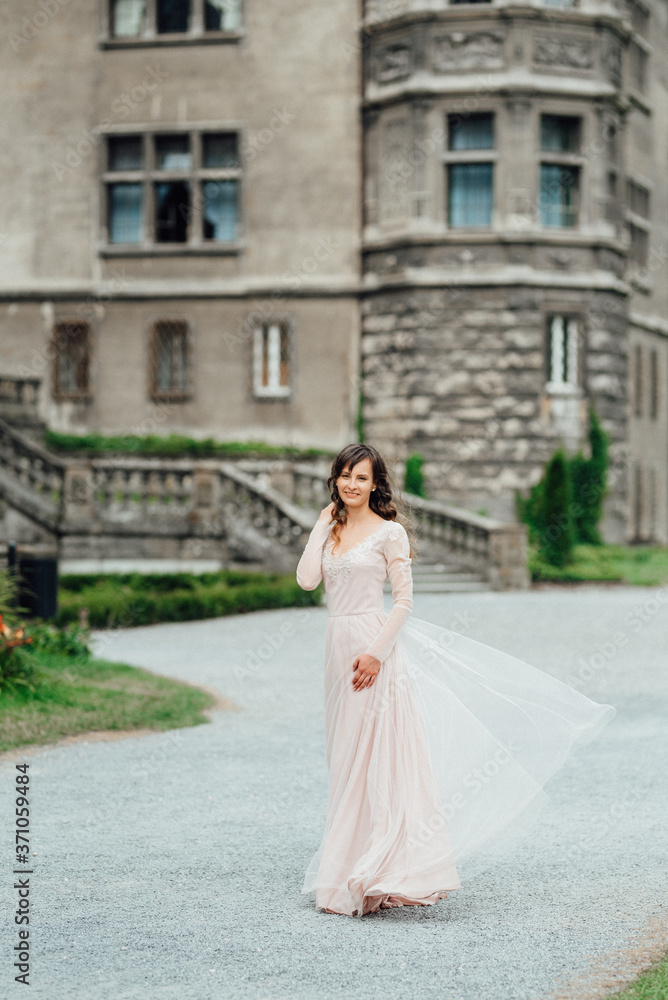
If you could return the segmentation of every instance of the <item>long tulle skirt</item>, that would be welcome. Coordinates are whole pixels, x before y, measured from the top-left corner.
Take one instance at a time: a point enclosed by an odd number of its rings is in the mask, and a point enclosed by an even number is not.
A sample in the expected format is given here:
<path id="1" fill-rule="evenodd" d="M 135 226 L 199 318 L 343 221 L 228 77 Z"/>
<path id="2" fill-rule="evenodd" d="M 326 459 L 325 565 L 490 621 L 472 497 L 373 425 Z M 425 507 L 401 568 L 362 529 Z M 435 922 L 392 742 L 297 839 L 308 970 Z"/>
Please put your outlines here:
<path id="1" fill-rule="evenodd" d="M 463 635 L 411 616 L 370 688 L 354 691 L 352 663 L 375 637 L 387 614 L 381 611 L 347 616 L 329 616 L 325 662 L 325 719 L 329 790 L 328 814 L 322 840 L 307 869 L 301 892 L 315 894 L 316 908 L 357 916 L 389 906 L 430 905 L 461 886 L 456 863 L 488 847 L 522 835 L 523 820 L 536 815 L 548 799 L 542 787 L 575 750 L 591 741 L 616 714 L 615 707 L 597 703 L 548 674 L 508 654 Z"/>

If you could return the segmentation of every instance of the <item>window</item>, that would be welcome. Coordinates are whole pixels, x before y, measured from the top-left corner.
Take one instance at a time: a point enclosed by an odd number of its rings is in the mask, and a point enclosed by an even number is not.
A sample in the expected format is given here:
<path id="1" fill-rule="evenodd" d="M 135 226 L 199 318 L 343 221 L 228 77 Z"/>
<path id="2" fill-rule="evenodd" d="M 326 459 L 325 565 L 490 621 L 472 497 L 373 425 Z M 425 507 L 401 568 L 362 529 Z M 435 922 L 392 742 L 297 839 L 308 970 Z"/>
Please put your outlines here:
<path id="1" fill-rule="evenodd" d="M 642 347 L 639 345 L 635 345 L 634 352 L 634 414 L 637 418 L 642 416 L 643 371 L 642 356 Z"/>
<path id="2" fill-rule="evenodd" d="M 241 26 L 241 0 L 147 0 L 110 0 L 109 15 L 109 30 L 111 38 L 119 40 L 146 39 L 169 41 L 165 36 L 207 37 L 217 33 L 238 32 Z"/>
<path id="3" fill-rule="evenodd" d="M 448 225 L 453 228 L 478 227 L 490 227 L 492 221 L 493 199 L 493 166 L 489 151 L 494 149 L 494 119 L 491 113 L 469 115 L 448 114 L 448 147 L 446 168 Z"/>
<path id="4" fill-rule="evenodd" d="M 568 152 L 578 152 L 580 147 L 580 119 L 576 117 L 545 114 L 541 116 L 541 149 L 545 151 Z"/>
<path id="5" fill-rule="evenodd" d="M 180 320 L 160 320 L 155 323 L 151 332 L 149 377 L 151 398 L 155 400 L 168 401 L 181 401 L 189 398 L 188 374 L 189 370 L 189 330 L 187 322 Z"/>
<path id="6" fill-rule="evenodd" d="M 649 233 L 644 229 L 629 222 L 628 227 L 630 240 L 629 251 L 629 259 L 637 268 L 645 268 L 647 264 L 649 247 Z"/>
<path id="7" fill-rule="evenodd" d="M 271 322 L 256 327 L 254 333 L 253 356 L 253 375 L 254 391 L 257 396 L 279 397 L 290 395 L 290 385 L 289 330 L 287 323 Z"/>
<path id="8" fill-rule="evenodd" d="M 627 182 L 627 202 L 629 211 L 642 218 L 650 219 L 650 191 L 642 185 L 630 179 Z"/>
<path id="9" fill-rule="evenodd" d="M 540 187 L 539 200 L 541 224 L 548 227 L 574 227 L 578 220 L 580 172 L 579 157 L 581 138 L 581 120 L 577 117 L 543 114 L 540 123 L 541 152 L 551 154 L 549 162 L 540 162 Z"/>
<path id="10" fill-rule="evenodd" d="M 576 318 L 556 315 L 548 318 L 548 391 L 555 392 L 574 391 L 577 387 L 579 382 L 578 371 L 578 322 Z"/>
<path id="11" fill-rule="evenodd" d="M 648 56 L 644 49 L 635 41 L 629 42 L 629 78 L 631 87 L 642 95 L 646 89 Z"/>
<path id="12" fill-rule="evenodd" d="M 184 132 L 147 135 L 113 136 L 108 137 L 106 170 L 103 176 L 106 192 L 108 244 L 141 246 L 149 249 L 159 245 L 213 247 L 217 244 L 233 243 L 239 237 L 239 200 L 240 168 L 237 132 L 194 133 Z"/>
<path id="13" fill-rule="evenodd" d="M 52 392 L 55 400 L 87 400 L 90 396 L 90 327 L 88 323 L 77 321 L 56 322 L 52 339 Z"/>

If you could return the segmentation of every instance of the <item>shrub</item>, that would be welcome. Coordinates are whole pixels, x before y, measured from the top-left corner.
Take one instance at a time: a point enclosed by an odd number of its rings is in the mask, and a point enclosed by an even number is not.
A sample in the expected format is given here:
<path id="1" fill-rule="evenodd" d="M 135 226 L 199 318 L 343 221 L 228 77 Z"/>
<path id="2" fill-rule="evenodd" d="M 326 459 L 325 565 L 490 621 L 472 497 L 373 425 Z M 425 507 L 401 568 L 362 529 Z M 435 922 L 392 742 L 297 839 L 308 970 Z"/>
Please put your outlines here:
<path id="1" fill-rule="evenodd" d="M 598 528 L 607 487 L 608 450 L 609 438 L 601 426 L 594 409 L 589 409 L 589 432 L 590 458 L 585 458 L 581 451 L 570 457 L 564 457 L 571 485 L 572 504 L 569 512 L 574 531 L 574 543 L 601 545 L 602 541 Z M 528 525 L 530 542 L 540 544 L 547 530 L 546 507 L 548 501 L 546 487 L 546 469 L 540 480 L 530 488 L 528 495 L 525 499 L 516 490 L 515 499 L 518 520 Z"/>
<path id="2" fill-rule="evenodd" d="M 557 449 L 546 468 L 541 527 L 538 529 L 539 545 L 539 556 L 551 565 L 562 567 L 571 560 L 575 536 L 574 523 L 572 513 L 572 482 L 567 457 L 562 449 Z"/>
<path id="3" fill-rule="evenodd" d="M 320 591 L 304 592 L 292 575 L 261 574 L 241 571 L 223 571 L 196 576 L 191 574 L 146 574 L 129 574 L 83 577 L 63 577 L 59 601 L 58 625 L 77 622 L 82 611 L 86 609 L 90 626 L 98 628 L 127 627 L 162 622 L 195 620 L 270 608 L 319 604 Z"/>
<path id="4" fill-rule="evenodd" d="M 424 478 L 422 469 L 423 463 L 423 456 L 418 453 L 414 453 L 407 459 L 406 464 L 404 482 L 404 491 L 420 497 L 426 498 L 426 493 L 424 483 Z"/>

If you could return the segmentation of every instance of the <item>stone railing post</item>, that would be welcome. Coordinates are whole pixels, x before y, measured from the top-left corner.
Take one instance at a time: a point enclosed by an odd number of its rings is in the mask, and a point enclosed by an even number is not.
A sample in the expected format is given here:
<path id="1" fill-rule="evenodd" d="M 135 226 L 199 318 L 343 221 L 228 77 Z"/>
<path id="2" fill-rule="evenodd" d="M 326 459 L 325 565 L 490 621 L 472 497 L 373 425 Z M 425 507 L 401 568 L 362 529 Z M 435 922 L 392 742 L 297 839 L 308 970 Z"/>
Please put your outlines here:
<path id="1" fill-rule="evenodd" d="M 489 559 L 488 570 L 488 579 L 493 590 L 526 589 L 530 588 L 530 576 L 527 563 L 528 553 L 528 530 L 526 525 L 510 523 L 490 529 L 488 555 Z"/>
<path id="2" fill-rule="evenodd" d="M 61 520 L 65 525 L 84 524 L 90 528 L 94 520 L 94 486 L 92 468 L 87 465 L 68 465 L 64 471 L 64 487 L 62 497 Z"/>

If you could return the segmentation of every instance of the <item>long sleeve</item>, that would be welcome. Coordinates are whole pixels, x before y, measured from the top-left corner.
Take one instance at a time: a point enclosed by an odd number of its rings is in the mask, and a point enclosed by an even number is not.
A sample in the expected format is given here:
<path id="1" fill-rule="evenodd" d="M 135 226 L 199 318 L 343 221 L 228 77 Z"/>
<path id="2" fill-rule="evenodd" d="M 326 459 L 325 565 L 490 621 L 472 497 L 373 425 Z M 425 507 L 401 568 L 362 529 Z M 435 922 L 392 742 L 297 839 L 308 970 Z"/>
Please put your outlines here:
<path id="1" fill-rule="evenodd" d="M 297 581 L 300 587 L 305 590 L 314 590 L 322 580 L 321 560 L 323 547 L 329 532 L 329 523 L 318 520 L 311 531 L 304 550 L 297 567 L 296 574 Z"/>
<path id="2" fill-rule="evenodd" d="M 386 535 L 384 553 L 388 566 L 388 572 L 393 592 L 393 606 L 389 616 L 370 648 L 365 651 L 382 662 L 388 658 L 401 629 L 412 610 L 412 600 L 413 588 L 409 540 L 405 530 L 401 524 L 393 524 Z"/>

